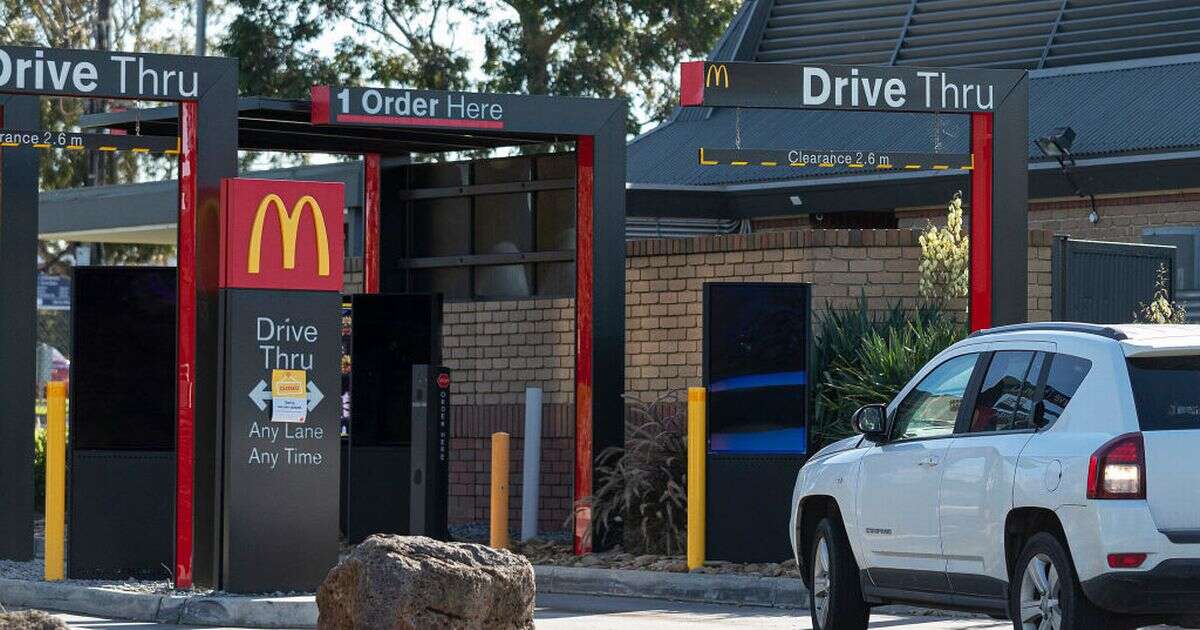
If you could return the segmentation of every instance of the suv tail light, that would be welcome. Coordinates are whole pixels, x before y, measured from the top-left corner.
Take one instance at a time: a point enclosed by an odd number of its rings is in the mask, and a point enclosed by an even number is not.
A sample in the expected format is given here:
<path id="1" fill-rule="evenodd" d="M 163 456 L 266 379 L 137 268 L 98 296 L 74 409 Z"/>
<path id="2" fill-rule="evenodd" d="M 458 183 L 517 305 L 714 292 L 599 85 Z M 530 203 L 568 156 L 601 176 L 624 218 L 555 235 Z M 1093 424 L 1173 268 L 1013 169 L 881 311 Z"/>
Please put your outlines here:
<path id="1" fill-rule="evenodd" d="M 1101 446 L 1090 458 L 1088 476 L 1087 499 L 1146 499 L 1146 474 L 1143 436 L 1139 433 L 1129 433 L 1115 438 Z"/>

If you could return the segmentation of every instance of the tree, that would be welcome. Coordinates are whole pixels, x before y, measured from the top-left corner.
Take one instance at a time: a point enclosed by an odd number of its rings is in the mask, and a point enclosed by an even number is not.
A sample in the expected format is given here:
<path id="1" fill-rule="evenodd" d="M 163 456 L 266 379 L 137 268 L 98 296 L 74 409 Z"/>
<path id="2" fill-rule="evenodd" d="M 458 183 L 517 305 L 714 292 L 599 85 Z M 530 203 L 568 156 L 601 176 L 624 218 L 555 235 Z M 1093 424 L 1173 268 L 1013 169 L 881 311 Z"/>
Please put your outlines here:
<path id="1" fill-rule="evenodd" d="M 676 104 L 675 68 L 686 58 L 706 55 L 730 22 L 740 2 L 736 0 L 629 0 L 502 0 L 516 17 L 494 21 L 482 28 L 487 43 L 484 69 L 490 78 L 485 83 L 486 89 L 527 93 L 631 98 L 645 114 L 641 121 L 631 109 L 630 131 L 637 131 L 648 122 L 664 119 Z M 477 0 L 477 9 L 497 3 Z"/>
<path id="2" fill-rule="evenodd" d="M 219 54 L 239 59 L 239 91 L 244 94 L 296 98 L 308 96 L 310 86 L 316 83 L 336 83 L 359 70 L 353 61 L 340 56 L 325 60 L 313 49 L 313 45 L 329 26 L 328 18 L 317 0 L 234 0 L 230 5 L 239 11 L 228 27 L 226 36 L 216 44 Z"/>
<path id="3" fill-rule="evenodd" d="M 637 113 L 631 113 L 630 130 L 635 132 L 646 123 L 664 118 L 676 104 L 675 67 L 686 58 L 706 55 L 731 20 L 740 0 L 235 0 L 242 13 L 233 22 L 221 49 L 224 54 L 241 58 L 243 91 L 295 97 L 307 92 L 309 83 L 371 83 L 433 89 L 471 89 L 525 93 L 630 98 Z M 350 25 L 356 34 L 342 39 L 328 58 L 319 57 L 314 47 L 319 37 L 340 24 Z M 486 40 L 483 60 L 470 60 L 455 37 L 465 28 L 472 28 Z M 483 80 L 472 80 L 472 70 L 484 74 Z"/>
<path id="4" fill-rule="evenodd" d="M 472 87 L 467 75 L 471 67 L 470 59 L 457 47 L 454 35 L 467 19 L 475 20 L 486 16 L 479 9 L 460 0 L 323 0 L 324 8 L 331 14 L 353 25 L 363 37 L 343 39 L 338 46 L 339 54 L 352 58 L 363 60 L 366 78 L 377 83 L 401 85 L 416 88 L 446 90 L 464 90 Z"/>
<path id="5" fill-rule="evenodd" d="M 6 42 L 19 45 L 71 48 L 94 48 L 99 30 L 112 48 L 157 52 L 188 52 L 191 45 L 188 38 L 191 0 L 112 0 L 103 30 L 99 26 L 98 3 L 73 0 L 0 0 L 0 36 Z M 87 182 L 89 166 L 86 154 L 49 151 L 40 154 L 40 188 L 49 190 L 81 186 Z M 98 183 L 132 182 L 143 176 L 163 177 L 173 170 L 174 160 L 125 155 L 117 157 L 111 167 L 104 170 L 112 174 Z M 76 128 L 88 101 L 76 98 L 41 98 L 41 128 L 63 130 Z M 76 244 L 59 241 L 39 241 L 41 271 L 64 272 Z M 161 258 L 171 248 L 160 246 L 118 246 L 107 248 L 117 260 L 144 262 Z"/>

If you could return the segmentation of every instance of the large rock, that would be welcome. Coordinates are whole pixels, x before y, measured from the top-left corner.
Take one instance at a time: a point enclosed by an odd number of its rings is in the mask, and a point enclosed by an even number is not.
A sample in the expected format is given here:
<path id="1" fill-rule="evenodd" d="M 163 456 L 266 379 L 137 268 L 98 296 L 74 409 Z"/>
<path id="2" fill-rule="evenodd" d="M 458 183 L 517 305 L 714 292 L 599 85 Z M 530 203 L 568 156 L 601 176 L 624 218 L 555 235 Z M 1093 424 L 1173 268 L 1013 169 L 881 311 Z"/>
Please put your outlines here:
<path id="1" fill-rule="evenodd" d="M 69 628 L 65 622 L 45 612 L 36 610 L 0 613 L 0 630 L 65 630 Z"/>
<path id="2" fill-rule="evenodd" d="M 532 565 L 519 555 L 477 544 L 440 542 L 426 537 L 391 536 L 376 534 L 356 547 L 349 557 L 331 570 L 318 590 L 319 628 L 323 630 L 367 629 L 371 630 L 482 629 L 532 629 L 535 587 Z"/>

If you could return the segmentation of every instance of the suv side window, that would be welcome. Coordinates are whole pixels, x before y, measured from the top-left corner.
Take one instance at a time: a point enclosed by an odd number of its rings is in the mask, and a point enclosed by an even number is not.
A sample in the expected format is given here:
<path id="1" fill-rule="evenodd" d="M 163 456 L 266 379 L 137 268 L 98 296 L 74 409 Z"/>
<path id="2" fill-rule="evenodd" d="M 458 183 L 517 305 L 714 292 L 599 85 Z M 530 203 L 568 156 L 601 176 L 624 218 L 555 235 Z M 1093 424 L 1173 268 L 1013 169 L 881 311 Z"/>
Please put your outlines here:
<path id="1" fill-rule="evenodd" d="M 1054 354 L 1051 358 L 1042 398 L 1043 407 L 1041 424 L 1045 426 L 1051 424 L 1058 419 L 1090 370 L 1092 364 L 1090 360 L 1075 356 L 1063 354 Z"/>
<path id="2" fill-rule="evenodd" d="M 968 429 L 972 433 L 1028 429 L 1033 428 L 1032 419 L 1033 401 L 1045 354 L 1031 351 L 997 351 L 992 355 L 977 396 Z"/>
<path id="3" fill-rule="evenodd" d="M 898 405 L 891 433 L 892 439 L 908 439 L 938 437 L 952 434 L 964 396 L 979 355 L 972 353 L 951 358 L 926 375 L 918 384 Z"/>

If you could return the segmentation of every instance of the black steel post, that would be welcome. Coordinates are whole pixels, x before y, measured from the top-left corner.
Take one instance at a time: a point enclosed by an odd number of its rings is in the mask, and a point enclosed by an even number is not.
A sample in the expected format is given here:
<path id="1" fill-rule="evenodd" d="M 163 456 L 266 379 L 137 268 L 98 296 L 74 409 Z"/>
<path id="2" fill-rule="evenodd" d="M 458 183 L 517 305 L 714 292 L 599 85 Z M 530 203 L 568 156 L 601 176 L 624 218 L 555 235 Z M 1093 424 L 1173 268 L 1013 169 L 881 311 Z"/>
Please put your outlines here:
<path id="1" fill-rule="evenodd" d="M 220 191 L 222 178 L 238 176 L 237 150 L 238 134 L 237 110 L 238 104 L 236 60 L 205 57 L 206 68 L 224 67 L 220 77 L 198 100 L 197 169 L 196 177 L 197 203 L 195 239 L 196 345 L 196 367 L 193 399 L 195 403 L 194 500 L 193 546 L 194 552 L 193 580 L 196 586 L 217 587 L 220 573 L 221 498 L 223 442 L 219 404 L 221 399 L 220 338 L 220 314 L 218 290 L 220 229 Z"/>
<path id="2" fill-rule="evenodd" d="M 593 300 L 592 304 L 593 342 L 592 450 L 593 458 L 609 447 L 625 447 L 624 411 L 625 293 L 625 202 L 626 156 L 625 134 L 626 106 L 614 108 L 613 114 L 594 132 L 593 241 Z M 613 536 L 606 536 L 597 523 L 593 538 L 599 548 L 605 540 L 612 542 Z"/>
<path id="3" fill-rule="evenodd" d="M 992 326 L 1025 322 L 1027 318 L 1028 290 L 1028 189 L 1029 185 L 1028 164 L 1029 145 L 1028 138 L 1028 75 L 1021 73 L 1018 80 L 998 104 L 994 117 L 993 149 L 992 248 Z"/>
<path id="4" fill-rule="evenodd" d="M 38 220 L 38 152 L 17 149 L 0 152 L 0 355 L 4 356 L 0 364 L 0 558 L 22 561 L 31 560 L 34 554 L 33 527 L 34 496 L 33 472 L 36 318 L 36 275 Z M 32 96 L 0 96 L 4 126 L 33 129 L 39 127 L 39 98 Z"/>

